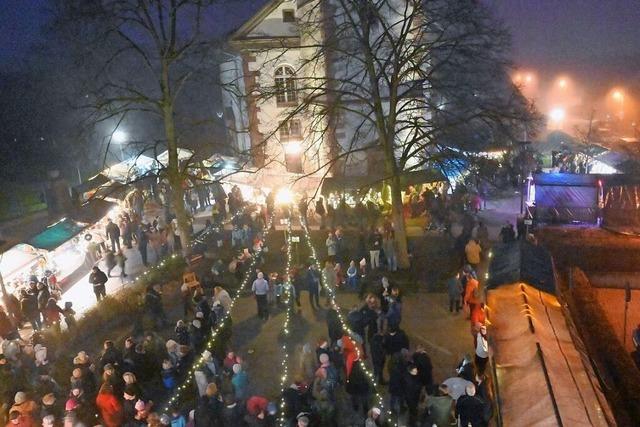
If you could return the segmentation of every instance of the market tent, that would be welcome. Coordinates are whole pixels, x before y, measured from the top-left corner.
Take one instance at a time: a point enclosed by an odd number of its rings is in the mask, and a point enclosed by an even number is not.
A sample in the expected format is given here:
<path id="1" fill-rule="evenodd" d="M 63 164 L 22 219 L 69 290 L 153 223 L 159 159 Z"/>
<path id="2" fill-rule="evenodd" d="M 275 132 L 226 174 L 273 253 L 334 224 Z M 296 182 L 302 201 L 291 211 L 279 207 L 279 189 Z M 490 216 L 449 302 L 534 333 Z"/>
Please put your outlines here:
<path id="1" fill-rule="evenodd" d="M 5 281 L 11 279 L 13 275 L 21 271 L 27 266 L 35 261 L 39 256 L 35 248 L 26 244 L 19 244 L 12 247 L 0 254 L 0 273 Z"/>
<path id="2" fill-rule="evenodd" d="M 58 222 L 49 226 L 46 230 L 35 236 L 26 243 L 36 248 L 50 251 L 57 248 L 80 233 L 89 226 L 89 224 L 78 222 L 68 218 L 64 218 Z"/>
<path id="3" fill-rule="evenodd" d="M 615 425 L 610 409 L 604 397 L 587 355 L 580 351 L 583 347 L 573 327 L 567 323 L 560 303 L 554 295 L 540 291 L 526 284 L 517 282 L 487 291 L 490 327 L 489 331 L 493 354 L 493 365 L 495 370 L 498 410 L 502 425 L 509 426 L 513 425 L 542 426 L 553 425 L 576 426 L 604 426 Z"/>
<path id="4" fill-rule="evenodd" d="M 489 277 L 486 285 L 489 290 L 505 284 L 519 282 L 525 282 L 543 291 L 550 293 L 555 293 L 555 279 L 551 257 L 548 251 L 541 246 L 523 240 L 519 240 L 515 242 L 495 245 L 491 248 L 492 256 L 488 271 Z"/>
<path id="5" fill-rule="evenodd" d="M 101 174 L 102 174 L 111 180 L 120 182 L 121 183 L 130 183 L 151 174 L 155 173 L 156 167 L 156 163 L 154 159 L 144 155 L 140 155 L 128 159 L 122 162 L 106 168 Z"/>
<path id="6" fill-rule="evenodd" d="M 179 148 L 177 149 L 178 155 L 178 161 L 188 161 L 194 156 L 194 152 L 188 149 Z M 168 150 L 157 156 L 157 162 L 164 167 L 166 167 L 169 161 L 169 154 Z"/>

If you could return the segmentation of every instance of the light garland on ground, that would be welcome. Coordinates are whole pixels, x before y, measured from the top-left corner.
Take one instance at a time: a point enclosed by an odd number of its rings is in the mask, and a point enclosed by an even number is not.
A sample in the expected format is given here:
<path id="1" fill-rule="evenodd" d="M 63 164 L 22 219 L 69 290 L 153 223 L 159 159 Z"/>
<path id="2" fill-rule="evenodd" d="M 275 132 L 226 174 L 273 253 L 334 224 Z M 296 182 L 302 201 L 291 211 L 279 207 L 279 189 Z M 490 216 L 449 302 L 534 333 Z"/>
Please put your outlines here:
<path id="1" fill-rule="evenodd" d="M 292 311 L 291 278 L 291 265 L 292 261 L 291 238 L 291 222 L 290 218 L 287 222 L 287 236 L 286 249 L 287 255 L 286 278 L 287 289 L 285 301 L 286 307 L 286 316 L 283 328 L 284 335 L 282 348 L 283 356 L 281 365 L 282 367 L 282 374 L 280 380 L 280 388 L 281 392 L 280 405 L 280 412 L 279 425 L 282 427 L 286 426 L 285 412 L 286 404 L 284 396 L 285 387 L 287 387 L 289 358 L 288 340 L 290 332 L 289 328 Z"/>
<path id="2" fill-rule="evenodd" d="M 312 243 L 310 234 L 307 226 L 302 217 L 300 217 L 301 226 L 305 236 L 305 240 L 310 251 L 312 261 L 321 272 L 322 280 L 322 285 L 328 293 L 331 304 L 337 313 L 340 322 L 343 329 L 351 339 L 357 342 L 355 338 L 358 335 L 350 329 L 341 311 L 340 307 L 337 303 L 336 298 L 335 289 L 331 289 L 327 284 L 327 280 L 324 269 L 320 266 L 315 248 Z M 380 410 L 384 413 L 384 397 L 378 389 L 378 384 L 373 373 L 364 363 L 359 347 L 360 346 L 355 346 L 358 358 L 361 363 L 360 365 L 363 371 L 368 378 L 375 391 L 375 396 Z M 390 410 L 387 413 L 391 418 L 392 414 Z M 359 337 L 362 339 L 365 337 Z"/>
<path id="3" fill-rule="evenodd" d="M 224 326 L 225 326 L 233 308 L 251 279 L 252 275 L 257 263 L 259 256 L 253 256 L 243 279 L 235 297 L 231 301 L 228 312 L 226 310 L 222 319 L 211 333 L 205 346 L 205 350 L 211 349 Z M 163 413 L 167 413 L 172 405 L 179 400 L 182 394 L 192 383 L 196 372 L 204 365 L 205 361 L 204 355 L 201 354 L 199 358 L 194 363 L 188 372 L 185 380 L 176 390 L 163 409 Z M 273 216 L 263 230 L 265 241 L 269 231 L 273 222 Z"/>

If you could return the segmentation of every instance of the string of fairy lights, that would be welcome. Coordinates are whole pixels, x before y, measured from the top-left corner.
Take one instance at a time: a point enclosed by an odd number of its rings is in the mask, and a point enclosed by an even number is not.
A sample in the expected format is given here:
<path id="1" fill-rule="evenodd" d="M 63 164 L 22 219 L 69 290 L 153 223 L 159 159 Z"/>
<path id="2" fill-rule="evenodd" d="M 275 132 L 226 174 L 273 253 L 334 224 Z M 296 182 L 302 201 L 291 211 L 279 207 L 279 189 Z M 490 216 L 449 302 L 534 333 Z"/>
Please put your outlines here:
<path id="1" fill-rule="evenodd" d="M 289 354 L 288 343 L 290 332 L 290 324 L 293 308 L 291 298 L 292 298 L 291 291 L 292 286 L 291 279 L 291 274 L 292 254 L 291 245 L 292 241 L 291 236 L 291 222 L 289 218 L 287 221 L 287 230 L 286 253 L 287 257 L 286 274 L 286 289 L 285 293 L 286 315 L 283 330 L 283 342 L 282 346 L 283 356 L 281 364 L 282 368 L 282 374 L 280 378 L 280 388 L 281 392 L 280 407 L 280 417 L 278 421 L 280 426 L 283 427 L 287 424 L 285 416 L 286 402 L 284 395 L 285 388 L 287 387 L 289 359 Z"/>
<path id="2" fill-rule="evenodd" d="M 256 255 L 254 255 L 239 287 L 235 297 L 231 299 L 229 310 L 225 312 L 223 317 L 214 330 L 210 334 L 205 347 L 208 350 L 212 348 L 216 341 L 220 333 L 225 326 L 230 316 L 232 310 L 241 295 L 251 280 L 252 274 L 260 257 Z M 174 393 L 163 408 L 163 412 L 167 413 L 173 404 L 179 400 L 184 392 L 188 389 L 194 380 L 195 376 L 195 372 L 202 368 L 205 362 L 205 357 L 201 354 L 199 358 L 192 365 L 187 374 L 185 381 L 175 389 Z M 274 220 L 272 216 L 263 230 L 263 234 L 265 242 Z"/>
<path id="3" fill-rule="evenodd" d="M 357 334 L 350 329 L 343 315 L 340 307 L 337 303 L 335 289 L 330 288 L 327 284 L 328 283 L 324 269 L 321 268 L 315 248 L 312 242 L 308 228 L 302 217 L 299 218 L 307 246 L 311 253 L 311 259 L 321 273 L 322 281 L 322 286 L 328 294 L 331 303 L 337 313 L 339 321 L 343 329 L 351 339 L 357 342 L 356 338 Z M 378 403 L 378 408 L 384 413 L 384 396 L 379 390 L 378 384 L 373 373 L 364 363 L 359 346 L 355 346 L 358 358 L 361 362 L 360 366 L 375 390 L 375 397 Z M 388 416 L 390 417 L 393 415 L 389 407 Z"/>

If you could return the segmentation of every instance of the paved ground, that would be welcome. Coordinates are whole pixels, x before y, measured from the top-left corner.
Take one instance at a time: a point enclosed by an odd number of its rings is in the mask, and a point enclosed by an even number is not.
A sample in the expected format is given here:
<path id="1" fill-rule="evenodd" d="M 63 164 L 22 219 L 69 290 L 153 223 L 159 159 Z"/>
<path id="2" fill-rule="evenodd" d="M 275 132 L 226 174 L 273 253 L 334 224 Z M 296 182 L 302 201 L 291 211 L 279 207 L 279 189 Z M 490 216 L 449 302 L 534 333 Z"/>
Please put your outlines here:
<path id="1" fill-rule="evenodd" d="M 465 353 L 473 352 L 473 342 L 469 330 L 469 323 L 464 314 L 452 314 L 448 312 L 448 302 L 445 294 L 420 291 L 406 296 L 404 300 L 402 328 L 409 334 L 412 349 L 419 345 L 423 345 L 431 357 L 434 367 L 434 377 L 436 381 L 441 381 L 455 374 L 454 369 Z M 255 301 L 252 297 L 242 297 L 234 308 L 232 315 L 234 320 L 232 348 L 246 359 L 252 392 L 274 399 L 280 394 L 279 380 L 283 354 L 281 347 L 283 326 L 285 321 L 285 313 L 283 309 L 271 308 L 272 316 L 266 321 L 258 319 Z M 292 375 L 301 370 L 302 346 L 307 342 L 314 348 L 319 338 L 327 336 L 324 309 L 314 313 L 309 304 L 307 292 L 303 292 L 301 298 L 301 313 L 294 316 L 292 322 L 290 348 L 295 347 L 292 351 L 289 362 L 289 371 Z M 344 312 L 359 302 L 356 294 L 339 292 L 337 300 Z M 345 425 L 349 425 L 352 420 L 345 417 Z"/>

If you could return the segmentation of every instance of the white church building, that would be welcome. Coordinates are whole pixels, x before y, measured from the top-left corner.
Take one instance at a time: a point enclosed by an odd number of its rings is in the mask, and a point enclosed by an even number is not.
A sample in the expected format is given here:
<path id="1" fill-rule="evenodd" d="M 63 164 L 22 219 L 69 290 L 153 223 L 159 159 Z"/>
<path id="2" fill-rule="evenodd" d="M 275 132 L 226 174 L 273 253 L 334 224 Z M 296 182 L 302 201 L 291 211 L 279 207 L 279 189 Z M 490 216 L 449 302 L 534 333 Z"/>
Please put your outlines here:
<path id="1" fill-rule="evenodd" d="M 312 114 L 308 110 L 297 113 L 296 108 L 307 94 L 300 90 L 302 79 L 323 80 L 327 76 L 345 73 L 345 59 L 326 56 L 323 61 L 310 67 L 304 56 L 314 54 L 309 46 L 322 44 L 313 39 L 321 39 L 324 31 L 332 31 L 326 26 L 317 26 L 319 34 L 309 34 L 304 19 L 310 15 L 309 8 L 314 7 L 314 13 L 324 13 L 333 2 L 328 0 L 270 0 L 255 14 L 229 35 L 225 62 L 221 64 L 220 76 L 223 87 L 223 102 L 225 123 L 232 136 L 233 148 L 248 157 L 252 166 L 281 185 L 285 182 L 303 178 L 312 182 L 304 187 L 316 186 L 324 176 L 364 176 L 374 174 L 380 175 L 383 164 L 382 149 L 377 149 L 375 128 L 364 123 L 357 113 L 350 114 L 360 108 L 357 100 L 341 99 L 342 104 L 353 102 L 353 106 L 328 114 Z M 264 88 L 275 88 L 270 96 L 264 96 Z M 353 148 L 371 146 L 366 151 Z"/>

